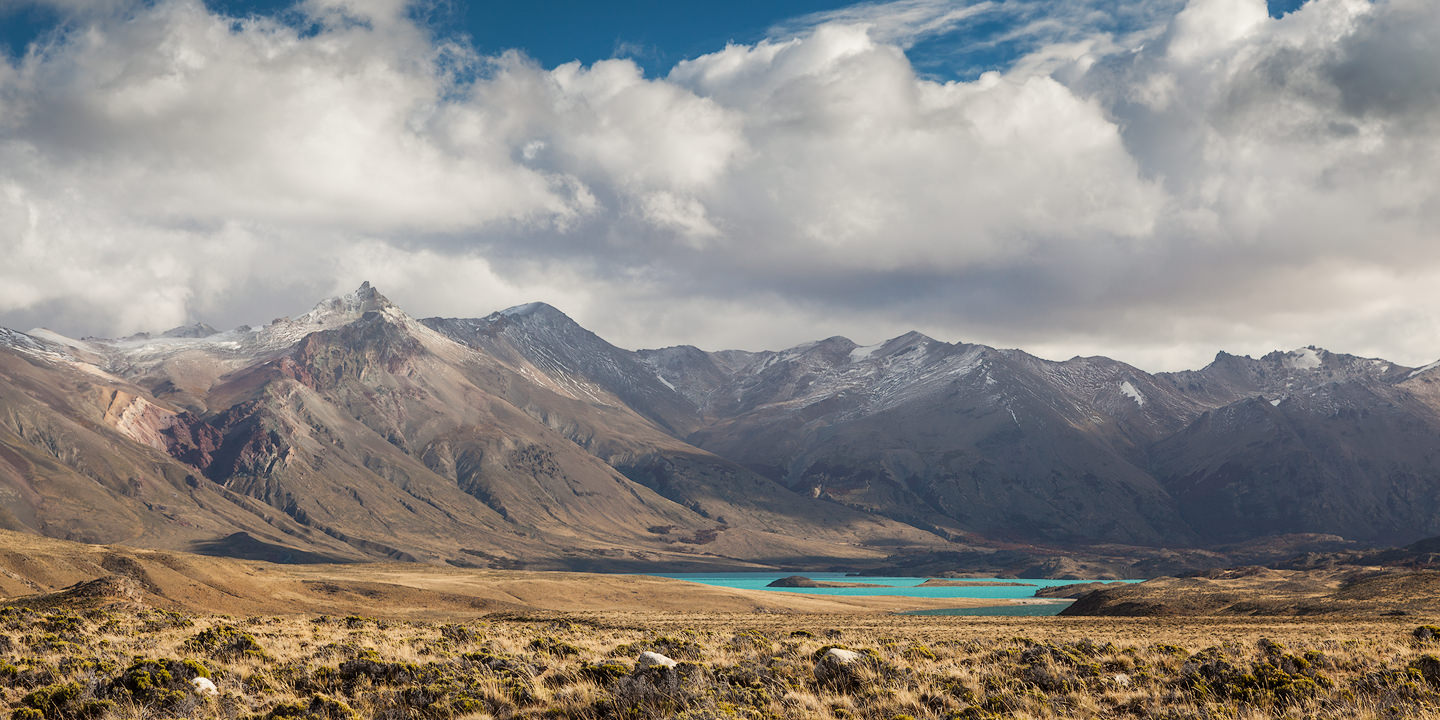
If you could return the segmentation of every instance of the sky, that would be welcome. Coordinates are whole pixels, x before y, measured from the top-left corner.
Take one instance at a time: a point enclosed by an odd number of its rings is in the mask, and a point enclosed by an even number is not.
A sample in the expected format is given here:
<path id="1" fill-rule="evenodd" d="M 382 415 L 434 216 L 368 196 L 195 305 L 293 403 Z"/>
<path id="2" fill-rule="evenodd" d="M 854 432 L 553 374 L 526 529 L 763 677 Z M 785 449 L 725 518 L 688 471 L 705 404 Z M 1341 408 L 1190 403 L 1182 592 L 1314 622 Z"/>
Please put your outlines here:
<path id="1" fill-rule="evenodd" d="M 1440 36 L 1440 5 L 1430 0 L 898 0 L 853 4 L 807 0 L 720 3 L 464 2 L 457 0 L 0 0 L 0 326 L 111 336 L 205 321 L 220 327 L 267 322 L 369 281 L 412 315 L 475 316 L 543 299 L 621 347 L 778 348 L 839 334 L 866 345 L 915 328 L 939 339 L 1021 348 L 1054 359 L 1101 353 L 1153 371 L 1202 366 L 1219 350 L 1250 355 L 1311 344 L 1418 366 L 1440 358 Z"/>

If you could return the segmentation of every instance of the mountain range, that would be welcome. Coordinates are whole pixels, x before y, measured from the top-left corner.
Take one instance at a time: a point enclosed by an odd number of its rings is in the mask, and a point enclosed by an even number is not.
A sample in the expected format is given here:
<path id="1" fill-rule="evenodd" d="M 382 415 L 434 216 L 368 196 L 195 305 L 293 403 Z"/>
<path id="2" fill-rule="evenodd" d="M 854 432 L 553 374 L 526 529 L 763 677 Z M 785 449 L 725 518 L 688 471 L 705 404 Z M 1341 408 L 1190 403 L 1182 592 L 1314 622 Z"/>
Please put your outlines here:
<path id="1" fill-rule="evenodd" d="M 835 337 L 776 352 L 705 351 L 689 346 L 633 351 L 615 347 L 549 305 L 534 302 L 475 319 L 411 318 L 368 284 L 292 318 L 222 332 L 203 324 L 120 339 L 72 339 L 47 330 L 0 330 L 0 528 L 66 539 L 294 562 L 398 559 L 465 566 L 594 569 L 809 566 L 864 567 L 904 558 L 969 551 L 1088 547 L 1211 551 L 1287 537 L 1378 546 L 1440 535 L 1440 364 L 1417 368 L 1310 347 L 1253 358 L 1221 353 L 1202 370 L 1152 374 L 1101 356 L 1051 362 L 1020 351 L 940 341 L 912 332 L 870 347 Z"/>

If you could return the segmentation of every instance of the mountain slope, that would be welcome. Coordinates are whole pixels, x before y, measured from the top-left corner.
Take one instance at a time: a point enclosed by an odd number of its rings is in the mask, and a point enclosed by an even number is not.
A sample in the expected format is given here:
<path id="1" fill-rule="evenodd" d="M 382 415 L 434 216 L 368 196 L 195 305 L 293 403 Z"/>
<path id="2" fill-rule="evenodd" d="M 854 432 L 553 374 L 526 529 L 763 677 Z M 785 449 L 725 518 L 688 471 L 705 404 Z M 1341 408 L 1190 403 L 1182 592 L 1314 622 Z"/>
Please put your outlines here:
<path id="1" fill-rule="evenodd" d="M 1052 362 L 1018 351 L 943 342 L 913 332 L 867 347 L 838 336 L 780 351 L 704 351 L 687 346 L 633 352 L 613 346 L 551 306 L 537 302 L 473 319 L 412 319 L 367 283 L 301 315 L 222 332 L 203 324 L 116 340 L 66 338 L 47 331 L 0 331 L 0 526 L 55 536 L 267 558 L 354 560 L 384 558 L 502 567 L 604 568 L 864 564 L 910 555 L 1041 545 L 1178 546 L 1213 548 L 1286 534 L 1338 535 L 1363 542 L 1405 542 L 1440 532 L 1440 367 L 1418 369 L 1310 348 L 1252 358 L 1222 353 L 1202 370 L 1153 374 L 1101 356 Z"/>
<path id="2" fill-rule="evenodd" d="M 775 543 L 774 535 L 799 536 L 825 542 L 850 543 L 866 537 L 886 538 L 883 543 L 929 545 L 938 541 L 928 533 L 891 520 L 804 497 L 739 465 L 675 438 L 669 424 L 652 421 L 651 417 L 669 417 L 672 423 L 698 423 L 694 408 L 628 353 L 600 340 L 554 308 L 536 302 L 477 320 L 426 319 L 423 323 L 489 356 L 506 362 L 525 382 L 504 383 L 498 391 L 505 399 L 635 481 L 713 521 L 722 543 L 746 527 L 767 533 L 765 543 Z M 643 401 L 639 410 L 631 406 L 637 397 Z M 667 529 L 664 534 L 675 535 L 679 529 Z M 697 538 L 708 538 L 713 532 L 705 531 Z"/>
<path id="3" fill-rule="evenodd" d="M 623 404 L 600 405 L 509 357 L 461 344 L 410 318 L 367 284 L 351 294 L 328 300 L 295 319 L 281 318 L 263 328 L 211 333 L 205 328 L 113 341 L 74 341 L 45 333 L 8 333 L 0 356 L 16 368 L 45 376 L 28 385 L 12 381 L 4 407 L 17 422 L 4 444 L 9 484 L 18 494 L 33 485 L 65 490 L 17 507 L 12 526 L 50 534 L 90 531 L 83 539 L 224 552 L 259 547 L 278 555 L 442 561 L 462 565 L 561 567 L 630 567 L 658 561 L 678 565 L 804 562 L 822 558 L 879 558 L 899 545 L 936 546 L 939 538 L 895 522 L 802 498 L 681 441 Z M 204 521 L 183 533 L 160 522 L 168 506 L 126 500 L 126 481 L 154 484 L 157 473 L 185 489 L 208 497 L 192 509 Z M 69 464 L 36 460 L 48 443 L 73 448 Z M 99 522 L 84 521 L 111 504 L 122 509 Z M 101 404 L 79 409 L 69 400 L 78 393 Z M 105 437 L 76 439 L 75 424 Z M 39 434 L 31 427 L 38 416 L 55 427 Z M 76 387 L 70 376 L 95 378 L 95 386 Z M 156 468 L 135 469 L 145 458 Z"/>
<path id="4" fill-rule="evenodd" d="M 860 348 L 842 337 L 755 359 L 738 370 L 729 389 L 713 394 L 707 409 L 721 417 L 689 438 L 693 443 L 739 461 L 791 487 L 957 534 L 1070 542 L 1096 540 L 1145 544 L 1184 539 L 1173 504 L 1163 490 L 1128 458 L 1139 442 L 1174 422 L 1166 407 L 1190 408 L 1183 400 L 1154 387 L 1143 373 L 1118 363 L 1084 360 L 1050 364 L 1022 353 L 971 345 L 950 345 L 913 333 L 875 347 Z M 1138 386 L 1153 398 L 1147 406 L 1124 393 L 1139 393 Z M 1108 415 L 1097 414 L 1095 407 L 1110 407 Z"/>

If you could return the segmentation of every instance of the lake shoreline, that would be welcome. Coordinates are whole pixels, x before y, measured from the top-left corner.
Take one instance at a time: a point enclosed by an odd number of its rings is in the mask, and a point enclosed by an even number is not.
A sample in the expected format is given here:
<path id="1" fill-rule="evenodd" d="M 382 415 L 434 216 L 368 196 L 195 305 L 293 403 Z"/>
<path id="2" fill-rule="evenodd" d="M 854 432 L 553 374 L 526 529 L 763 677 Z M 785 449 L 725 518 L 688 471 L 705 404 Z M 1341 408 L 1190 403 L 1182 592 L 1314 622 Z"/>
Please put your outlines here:
<path id="1" fill-rule="evenodd" d="M 1035 593 L 1046 588 L 1072 585 L 1077 581 L 1039 578 L 977 578 L 963 579 L 894 576 L 872 577 L 835 572 L 825 573 L 808 573 L 804 576 L 781 572 L 732 572 L 728 573 L 670 573 L 657 576 L 717 587 L 768 593 L 782 592 L 811 597 L 818 595 L 878 603 L 882 597 L 894 612 L 942 615 L 1011 615 L 1020 616 L 1053 615 L 1070 605 L 1071 600 L 1038 598 Z"/>

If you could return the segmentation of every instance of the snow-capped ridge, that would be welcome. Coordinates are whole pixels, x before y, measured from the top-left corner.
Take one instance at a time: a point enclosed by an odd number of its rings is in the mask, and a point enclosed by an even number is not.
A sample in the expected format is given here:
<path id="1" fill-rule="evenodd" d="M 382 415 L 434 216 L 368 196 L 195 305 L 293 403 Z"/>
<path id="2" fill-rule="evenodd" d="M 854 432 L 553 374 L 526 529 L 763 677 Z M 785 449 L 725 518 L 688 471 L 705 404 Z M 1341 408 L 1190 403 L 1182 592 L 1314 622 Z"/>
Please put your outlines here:
<path id="1" fill-rule="evenodd" d="M 919 347 L 936 344 L 937 341 L 922 333 L 913 330 L 907 332 L 888 341 L 882 345 L 881 352 L 886 355 L 893 355 Z"/>
<path id="2" fill-rule="evenodd" d="M 866 360 L 878 350 L 883 347 L 884 343 L 876 343 L 878 344 L 857 347 L 852 350 L 849 357 L 852 363 Z"/>
<path id="3" fill-rule="evenodd" d="M 1284 353 L 1278 359 L 1285 367 L 1298 370 L 1312 370 L 1320 368 L 1331 353 L 1313 346 L 1308 346 Z"/>
<path id="4" fill-rule="evenodd" d="M 381 311 L 395 307 L 387 298 L 376 290 L 368 281 L 364 281 L 356 290 L 346 294 L 326 299 L 315 305 L 313 309 L 295 320 L 299 322 L 307 322 L 315 324 L 326 324 L 333 319 L 358 317 L 368 311 Z"/>
<path id="5" fill-rule="evenodd" d="M 499 311 L 495 315 L 511 318 L 524 317 L 539 314 L 558 314 L 563 315 L 563 313 L 554 307 L 544 302 L 536 301 L 510 307 Z"/>
<path id="6" fill-rule="evenodd" d="M 47 348 L 36 338 L 28 334 L 0 327 L 0 346 L 10 347 L 25 352 L 38 352 L 43 351 Z"/>
<path id="7" fill-rule="evenodd" d="M 1430 371 L 1440 366 L 1440 360 L 1436 361 L 1415 369 L 1407 374 L 1407 378 L 1413 378 Z"/>

